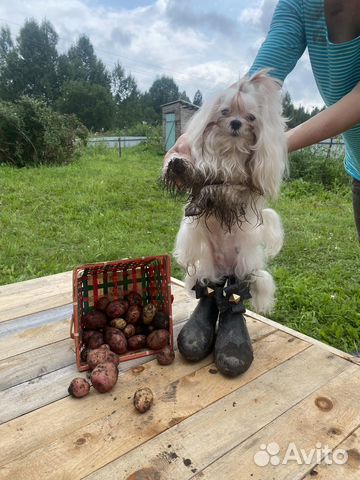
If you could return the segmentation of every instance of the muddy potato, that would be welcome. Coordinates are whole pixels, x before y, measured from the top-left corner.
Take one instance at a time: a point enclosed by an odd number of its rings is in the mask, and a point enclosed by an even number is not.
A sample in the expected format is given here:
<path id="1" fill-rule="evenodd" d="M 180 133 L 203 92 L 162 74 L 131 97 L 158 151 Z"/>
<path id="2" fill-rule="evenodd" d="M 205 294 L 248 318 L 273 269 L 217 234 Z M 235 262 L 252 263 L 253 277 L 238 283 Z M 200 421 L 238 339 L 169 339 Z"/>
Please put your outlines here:
<path id="1" fill-rule="evenodd" d="M 137 390 L 134 395 L 133 400 L 134 407 L 141 413 L 144 413 L 149 410 L 153 402 L 153 394 L 150 388 L 146 387 Z"/>
<path id="2" fill-rule="evenodd" d="M 142 348 L 144 348 L 146 345 L 146 336 L 144 335 L 134 335 L 127 339 L 128 344 L 128 348 L 131 350 L 136 350 Z"/>
<path id="3" fill-rule="evenodd" d="M 85 328 L 92 330 L 96 330 L 100 328 L 103 328 L 106 324 L 107 319 L 104 313 L 96 310 L 92 310 L 94 311 L 89 312 L 84 316 L 83 321 Z"/>
<path id="4" fill-rule="evenodd" d="M 106 313 L 108 317 L 112 319 L 117 318 L 122 318 L 124 314 L 128 308 L 129 305 L 127 301 L 122 299 L 120 300 L 115 300 L 109 303 L 106 309 Z"/>
<path id="5" fill-rule="evenodd" d="M 125 319 L 128 324 L 137 324 L 139 321 L 141 317 L 141 307 L 138 305 L 132 305 L 134 306 L 130 306 L 125 315 Z"/>
<path id="6" fill-rule="evenodd" d="M 106 327 L 104 331 L 104 337 L 105 341 L 109 346 L 111 350 L 117 354 L 122 354 L 126 352 L 127 348 L 127 340 L 125 336 L 122 331 L 113 327 Z"/>
<path id="7" fill-rule="evenodd" d="M 96 301 L 95 308 L 100 311 L 105 312 L 107 307 L 110 302 L 110 301 L 107 297 L 103 296 Z"/>
<path id="8" fill-rule="evenodd" d="M 77 377 L 72 380 L 68 388 L 68 393 L 74 397 L 78 398 L 82 398 L 88 394 L 90 390 L 90 386 L 89 382 L 85 379 L 80 377 Z"/>
<path id="9" fill-rule="evenodd" d="M 151 333 L 148 335 L 147 340 L 147 345 L 150 349 L 155 350 L 159 350 L 165 347 L 165 346 L 169 344 L 170 340 L 170 335 L 168 331 L 164 329 L 159 329 L 161 330 L 156 330 Z"/>
<path id="10" fill-rule="evenodd" d="M 157 360 L 160 365 L 169 365 L 173 362 L 175 358 L 175 354 L 173 349 L 169 346 L 164 347 L 156 356 Z"/>
<path id="11" fill-rule="evenodd" d="M 122 330 L 126 327 L 127 324 L 125 320 L 121 318 L 116 318 L 112 320 L 111 319 L 110 325 L 115 328 Z"/>
<path id="12" fill-rule="evenodd" d="M 132 291 L 127 294 L 125 298 L 129 303 L 130 306 L 137 305 L 141 306 L 142 304 L 142 298 L 140 294 Z"/>
<path id="13" fill-rule="evenodd" d="M 93 334 L 97 332 L 96 330 L 85 330 L 85 328 L 82 332 L 82 341 L 84 345 L 87 345 L 90 338 Z"/>
<path id="14" fill-rule="evenodd" d="M 169 328 L 169 316 L 163 312 L 157 312 L 152 322 L 152 325 L 157 329 L 163 329 L 168 330 Z"/>
<path id="15" fill-rule="evenodd" d="M 113 352 L 109 349 L 108 344 L 106 348 L 100 348 L 92 350 L 88 352 L 86 360 L 88 365 L 91 370 L 95 368 L 99 364 L 108 362 L 113 363 L 117 366 L 119 363 L 119 358 L 117 354 Z"/>
<path id="16" fill-rule="evenodd" d="M 123 331 L 123 332 L 126 338 L 128 338 L 134 335 L 135 335 L 136 331 L 135 326 L 131 324 L 127 324 Z"/>
<path id="17" fill-rule="evenodd" d="M 102 332 L 97 331 L 92 335 L 90 337 L 88 341 L 87 345 L 89 349 L 94 349 L 98 348 L 102 345 L 104 344 L 104 337 Z"/>
<path id="18" fill-rule="evenodd" d="M 98 364 L 91 373 L 91 382 L 94 388 L 100 393 L 104 393 L 109 392 L 113 388 L 117 381 L 118 377 L 118 370 L 117 366 L 109 362 Z"/>
<path id="19" fill-rule="evenodd" d="M 143 323 L 147 325 L 148 324 L 150 324 L 153 320 L 157 310 L 155 305 L 151 303 L 145 305 L 143 309 L 142 315 Z"/>

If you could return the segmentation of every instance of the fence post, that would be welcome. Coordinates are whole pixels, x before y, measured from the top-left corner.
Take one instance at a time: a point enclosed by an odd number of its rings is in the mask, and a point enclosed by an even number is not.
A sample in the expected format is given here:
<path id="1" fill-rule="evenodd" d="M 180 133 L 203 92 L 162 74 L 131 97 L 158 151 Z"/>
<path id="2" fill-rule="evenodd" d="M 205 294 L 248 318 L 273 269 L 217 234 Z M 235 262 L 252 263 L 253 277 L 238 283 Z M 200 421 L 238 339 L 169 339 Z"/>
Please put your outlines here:
<path id="1" fill-rule="evenodd" d="M 119 156 L 121 159 L 122 155 L 122 151 L 121 142 L 121 137 L 118 138 L 119 146 Z"/>

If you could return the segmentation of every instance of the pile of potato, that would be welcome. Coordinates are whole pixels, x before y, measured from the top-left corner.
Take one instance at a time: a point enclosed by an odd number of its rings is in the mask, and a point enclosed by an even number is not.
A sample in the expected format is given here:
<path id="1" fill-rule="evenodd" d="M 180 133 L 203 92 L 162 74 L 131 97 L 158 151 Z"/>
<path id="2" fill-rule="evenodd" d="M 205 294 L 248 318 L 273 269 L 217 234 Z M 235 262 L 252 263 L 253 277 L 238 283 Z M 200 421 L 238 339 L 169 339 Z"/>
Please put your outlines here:
<path id="1" fill-rule="evenodd" d="M 117 382 L 118 376 L 118 365 L 120 361 L 119 356 L 127 352 L 145 348 L 158 351 L 157 358 L 160 365 L 169 365 L 174 359 L 174 352 L 170 346 L 169 317 L 164 312 L 158 311 L 155 305 L 151 303 L 143 305 L 142 296 L 135 292 L 130 292 L 123 298 L 111 301 L 105 297 L 99 298 L 94 309 L 86 314 L 82 320 L 83 328 L 81 334 L 82 345 L 81 356 L 82 361 L 87 363 L 90 369 L 90 382 L 97 391 L 101 393 L 109 392 Z M 90 384 L 86 379 L 78 377 L 71 382 L 68 390 L 71 395 L 77 398 L 85 397 L 90 392 Z"/>
<path id="2" fill-rule="evenodd" d="M 82 338 L 83 348 L 81 354 L 82 360 L 87 362 L 88 350 L 96 349 L 105 344 L 109 345 L 111 351 L 119 355 L 144 348 L 152 350 L 161 350 L 170 343 L 169 322 L 169 317 L 165 313 L 158 311 L 155 305 L 151 303 L 144 305 L 143 304 L 141 295 L 135 292 L 130 292 L 123 298 L 111 301 L 105 297 L 101 297 L 97 302 L 93 311 L 87 313 L 83 318 L 82 324 L 84 328 L 82 332 Z"/>

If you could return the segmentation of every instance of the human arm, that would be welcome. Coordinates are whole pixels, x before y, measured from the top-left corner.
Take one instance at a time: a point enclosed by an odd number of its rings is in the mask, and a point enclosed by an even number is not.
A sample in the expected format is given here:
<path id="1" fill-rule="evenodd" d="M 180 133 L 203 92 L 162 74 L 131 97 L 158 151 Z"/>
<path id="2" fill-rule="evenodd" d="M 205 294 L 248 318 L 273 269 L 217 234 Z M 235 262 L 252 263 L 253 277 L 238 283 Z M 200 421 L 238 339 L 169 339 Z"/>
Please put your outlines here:
<path id="1" fill-rule="evenodd" d="M 287 132 L 288 144 L 288 148 L 289 152 L 297 150 L 335 136 L 348 130 L 358 123 L 360 123 L 360 82 L 351 91 L 340 100 L 328 108 L 301 124 Z"/>
<path id="2" fill-rule="evenodd" d="M 260 70 L 266 68 L 270 68 L 269 75 L 283 81 L 286 77 L 293 69 L 306 48 L 306 40 L 304 26 L 302 18 L 302 6 L 300 0 L 280 0 L 277 5 L 271 22 L 270 29 L 264 42 L 259 50 L 252 66 L 248 74 L 251 76 Z"/>

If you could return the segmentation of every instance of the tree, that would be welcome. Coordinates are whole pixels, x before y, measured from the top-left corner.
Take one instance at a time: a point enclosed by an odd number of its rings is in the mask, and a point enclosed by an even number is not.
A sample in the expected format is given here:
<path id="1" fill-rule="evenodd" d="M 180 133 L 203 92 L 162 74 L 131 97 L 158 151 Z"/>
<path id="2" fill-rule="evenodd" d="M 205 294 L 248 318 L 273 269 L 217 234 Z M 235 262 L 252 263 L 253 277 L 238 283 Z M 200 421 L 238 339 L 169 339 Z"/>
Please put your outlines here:
<path id="1" fill-rule="evenodd" d="M 107 130 L 112 128 L 115 111 L 115 104 L 110 92 L 104 87 L 100 85 L 81 81 L 69 81 L 62 86 L 61 95 L 56 104 L 57 107 L 60 112 L 70 114 L 75 114 L 86 127 L 93 130 L 98 131 L 102 129 Z"/>
<path id="2" fill-rule="evenodd" d="M 97 58 L 94 52 L 94 49 L 89 39 L 86 35 L 82 35 L 79 39 L 76 44 L 69 48 L 68 53 L 60 56 L 59 61 L 58 71 L 61 84 L 70 81 L 77 81 L 100 85 L 110 91 L 111 81 L 110 76 L 103 62 Z"/>
<path id="3" fill-rule="evenodd" d="M 179 99 L 180 95 L 179 88 L 171 77 L 162 76 L 154 81 L 148 92 L 151 104 L 153 108 L 159 117 L 161 110 L 161 105 L 174 101 Z"/>
<path id="4" fill-rule="evenodd" d="M 58 54 L 56 47 L 58 40 L 58 36 L 50 22 L 44 20 L 40 25 L 34 20 L 27 20 L 21 29 L 16 40 L 16 45 L 13 45 L 8 27 L 2 28 L 0 38 L 0 53 L 1 61 L 0 66 L 1 70 L 0 91 L 1 98 L 11 100 L 17 99 L 23 95 L 28 95 L 40 98 L 48 103 L 52 104 L 59 92 L 59 88 L 56 71 Z"/>
<path id="5" fill-rule="evenodd" d="M 188 96 L 187 97 L 186 91 L 182 91 L 184 92 L 180 93 L 179 99 L 185 101 L 189 103 L 191 103 L 191 101 Z"/>
<path id="6" fill-rule="evenodd" d="M 203 100 L 202 94 L 200 90 L 197 90 L 194 96 L 193 103 L 194 104 L 200 107 L 202 106 Z"/>
<path id="7" fill-rule="evenodd" d="M 140 103 L 141 96 L 135 78 L 131 75 L 126 75 L 125 71 L 121 64 L 117 63 L 114 68 L 111 75 L 112 92 L 116 107 L 115 126 L 119 128 L 129 127 L 142 120 L 142 111 Z"/>

